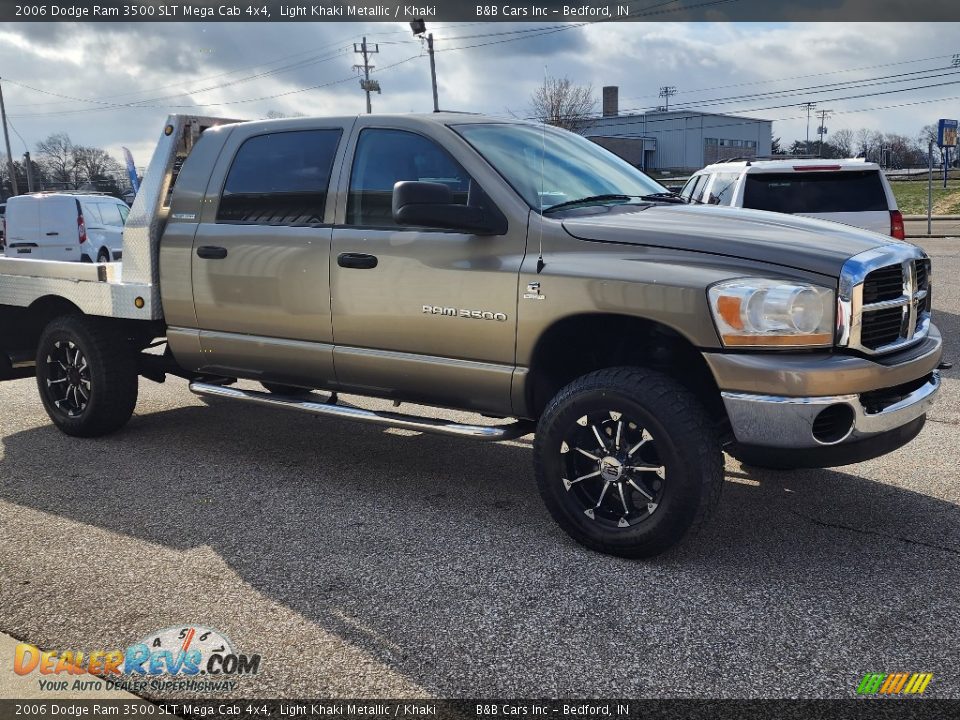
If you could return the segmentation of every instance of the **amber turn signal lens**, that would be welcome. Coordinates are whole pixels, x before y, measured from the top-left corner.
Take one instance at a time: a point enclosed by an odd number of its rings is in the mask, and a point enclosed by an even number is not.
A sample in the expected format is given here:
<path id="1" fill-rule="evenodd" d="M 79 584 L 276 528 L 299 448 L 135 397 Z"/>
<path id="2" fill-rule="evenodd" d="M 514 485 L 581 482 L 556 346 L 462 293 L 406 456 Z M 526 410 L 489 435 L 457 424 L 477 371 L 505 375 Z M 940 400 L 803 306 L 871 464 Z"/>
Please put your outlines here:
<path id="1" fill-rule="evenodd" d="M 739 297 L 727 296 L 720 296 L 717 301 L 717 310 L 724 321 L 732 328 L 739 330 L 743 330 L 744 326 L 741 314 L 741 300 Z"/>

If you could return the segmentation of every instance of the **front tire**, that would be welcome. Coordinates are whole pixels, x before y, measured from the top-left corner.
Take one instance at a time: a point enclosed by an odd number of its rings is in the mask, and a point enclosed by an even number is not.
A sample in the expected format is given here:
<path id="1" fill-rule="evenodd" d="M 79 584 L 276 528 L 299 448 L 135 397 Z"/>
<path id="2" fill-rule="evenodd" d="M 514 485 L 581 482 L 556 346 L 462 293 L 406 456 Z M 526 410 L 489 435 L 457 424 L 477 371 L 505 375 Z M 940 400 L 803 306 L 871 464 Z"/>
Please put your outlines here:
<path id="1" fill-rule="evenodd" d="M 135 408 L 138 392 L 138 376 L 135 353 L 123 337 L 103 321 L 77 314 L 58 318 L 48 324 L 40 338 L 36 364 L 38 389 L 47 414 L 57 427 L 66 434 L 79 437 L 97 437 L 113 432 L 127 423 Z"/>
<path id="2" fill-rule="evenodd" d="M 562 389 L 546 408 L 540 420 L 533 447 L 537 485 L 551 515 L 568 534 L 583 545 L 600 552 L 630 558 L 651 557 L 668 550 L 704 524 L 718 502 L 723 482 L 723 458 L 717 433 L 699 400 L 688 390 L 664 374 L 641 368 L 616 368 L 597 371 L 584 376 Z"/>

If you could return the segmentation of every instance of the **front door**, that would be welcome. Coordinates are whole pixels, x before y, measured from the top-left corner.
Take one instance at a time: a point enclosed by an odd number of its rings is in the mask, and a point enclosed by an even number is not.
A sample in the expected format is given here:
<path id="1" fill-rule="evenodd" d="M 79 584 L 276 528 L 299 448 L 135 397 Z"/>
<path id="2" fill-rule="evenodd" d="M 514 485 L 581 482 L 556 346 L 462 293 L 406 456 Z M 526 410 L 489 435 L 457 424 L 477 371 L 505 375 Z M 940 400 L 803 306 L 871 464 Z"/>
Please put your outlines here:
<path id="1" fill-rule="evenodd" d="M 392 217 L 391 207 L 393 184 L 404 179 L 448 184 L 457 203 L 484 205 L 491 202 L 461 164 L 435 140 L 416 132 L 395 127 L 365 127 L 356 134 L 342 223 L 334 228 L 331 258 L 331 288 L 337 378 L 342 387 L 374 395 L 510 414 L 510 384 L 514 366 L 518 274 L 524 254 L 526 227 L 513 225 L 504 235 L 484 236 L 434 228 L 397 226 Z M 440 125 L 437 132 L 452 132 Z"/>

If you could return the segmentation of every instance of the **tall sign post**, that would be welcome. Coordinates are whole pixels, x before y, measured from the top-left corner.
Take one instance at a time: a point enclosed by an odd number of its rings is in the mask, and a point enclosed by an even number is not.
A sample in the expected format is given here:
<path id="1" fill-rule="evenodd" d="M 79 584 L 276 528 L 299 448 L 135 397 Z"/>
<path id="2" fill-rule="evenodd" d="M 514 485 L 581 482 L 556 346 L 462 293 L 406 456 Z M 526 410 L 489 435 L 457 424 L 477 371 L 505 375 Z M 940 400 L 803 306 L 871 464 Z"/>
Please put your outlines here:
<path id="1" fill-rule="evenodd" d="M 943 187 L 947 188 L 949 162 L 949 149 L 957 145 L 958 121 L 953 119 L 940 119 L 937 126 L 937 133 L 936 144 L 941 150 L 943 162 Z M 933 155 L 934 142 L 931 138 L 928 148 L 928 188 L 927 221 L 928 235 L 932 234 L 932 183 L 934 162 Z"/>
<path id="2" fill-rule="evenodd" d="M 933 160 L 933 155 L 934 141 L 931 139 L 928 144 L 928 185 L 927 224 L 928 236 L 932 234 L 932 187 L 933 169 L 934 165 Z"/>
<path id="3" fill-rule="evenodd" d="M 937 145 L 943 150 L 943 187 L 947 188 L 948 173 L 950 154 L 950 148 L 957 146 L 958 126 L 958 121 L 954 119 L 940 119 L 938 123 Z"/>

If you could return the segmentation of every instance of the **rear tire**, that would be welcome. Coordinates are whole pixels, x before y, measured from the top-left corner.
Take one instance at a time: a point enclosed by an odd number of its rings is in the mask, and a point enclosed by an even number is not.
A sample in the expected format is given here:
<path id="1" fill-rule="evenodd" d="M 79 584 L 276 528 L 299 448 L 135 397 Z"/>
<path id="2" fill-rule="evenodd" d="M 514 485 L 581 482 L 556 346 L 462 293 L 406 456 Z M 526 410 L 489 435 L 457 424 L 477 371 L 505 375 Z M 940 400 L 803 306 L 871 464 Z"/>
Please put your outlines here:
<path id="1" fill-rule="evenodd" d="M 48 416 L 59 429 L 68 435 L 80 437 L 96 437 L 111 433 L 127 423 L 136 406 L 138 391 L 138 376 L 135 352 L 123 336 L 101 320 L 78 314 L 61 317 L 50 322 L 44 330 L 39 341 L 36 366 L 36 376 L 39 393 Z"/>
<path id="2" fill-rule="evenodd" d="M 704 525 L 718 502 L 723 482 L 723 461 L 717 432 L 695 395 L 665 374 L 641 368 L 615 368 L 589 373 L 562 389 L 547 407 L 540 419 L 534 444 L 534 461 L 538 488 L 552 516 L 569 535 L 582 544 L 600 552 L 630 558 L 650 557 L 664 552 Z"/>
<path id="3" fill-rule="evenodd" d="M 97 258 L 97 263 L 107 263 L 111 262 L 111 258 L 110 254 L 108 250 L 103 247 L 99 252 Z"/>

